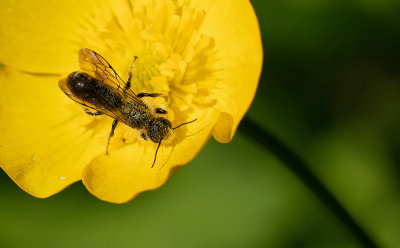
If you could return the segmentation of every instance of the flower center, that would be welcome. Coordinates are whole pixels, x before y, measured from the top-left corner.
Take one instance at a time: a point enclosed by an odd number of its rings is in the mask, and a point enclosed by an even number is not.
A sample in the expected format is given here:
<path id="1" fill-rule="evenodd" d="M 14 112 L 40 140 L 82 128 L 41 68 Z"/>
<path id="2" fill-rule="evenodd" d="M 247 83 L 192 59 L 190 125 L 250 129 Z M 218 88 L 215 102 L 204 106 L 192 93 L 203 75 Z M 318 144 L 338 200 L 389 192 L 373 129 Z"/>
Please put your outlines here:
<path id="1" fill-rule="evenodd" d="M 114 68 L 122 78 L 126 79 L 134 56 L 138 57 L 133 70 L 132 90 L 137 93 L 143 92 L 150 93 L 161 93 L 167 96 L 165 102 L 169 112 L 173 112 L 170 118 L 186 120 L 185 115 L 194 111 L 198 108 L 213 106 L 216 102 L 213 92 L 216 86 L 216 81 L 214 64 L 216 60 L 214 39 L 203 34 L 199 31 L 204 19 L 204 12 L 197 11 L 189 7 L 188 1 L 168 1 L 136 1 L 133 6 L 126 6 L 118 8 L 101 8 L 92 22 L 88 22 L 78 33 L 82 39 L 82 47 L 87 47 L 102 55 Z"/>

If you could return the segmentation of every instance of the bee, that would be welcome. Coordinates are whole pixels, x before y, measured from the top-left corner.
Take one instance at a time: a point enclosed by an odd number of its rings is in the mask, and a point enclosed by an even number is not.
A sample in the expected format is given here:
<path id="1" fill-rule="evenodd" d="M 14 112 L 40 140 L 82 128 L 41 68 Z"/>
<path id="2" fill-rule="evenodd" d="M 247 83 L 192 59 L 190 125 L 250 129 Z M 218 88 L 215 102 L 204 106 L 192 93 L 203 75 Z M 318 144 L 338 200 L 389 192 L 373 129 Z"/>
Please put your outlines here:
<path id="1" fill-rule="evenodd" d="M 99 54 L 87 48 L 82 48 L 79 52 L 79 63 L 81 71 L 72 72 L 67 78 L 61 79 L 58 83 L 59 87 L 68 97 L 85 107 L 85 112 L 90 115 L 96 116 L 104 114 L 109 116 L 114 119 L 108 139 L 106 149 L 107 156 L 111 137 L 113 136 L 118 123 L 121 122 L 134 129 L 140 130 L 142 136 L 145 141 L 149 139 L 153 142 L 158 144 L 152 166 L 153 167 L 156 161 L 157 153 L 160 147 L 162 140 L 166 138 L 170 131 L 195 121 L 197 119 L 173 127 L 171 122 L 166 118 L 167 110 L 160 108 L 152 109 L 143 102 L 141 98 L 146 97 L 159 97 L 163 94 L 155 93 L 142 93 L 136 94 L 131 90 L 132 70 L 137 57 L 134 57 L 127 80 L 125 83 L 110 64 Z M 95 112 L 88 111 L 90 109 L 94 110 Z"/>

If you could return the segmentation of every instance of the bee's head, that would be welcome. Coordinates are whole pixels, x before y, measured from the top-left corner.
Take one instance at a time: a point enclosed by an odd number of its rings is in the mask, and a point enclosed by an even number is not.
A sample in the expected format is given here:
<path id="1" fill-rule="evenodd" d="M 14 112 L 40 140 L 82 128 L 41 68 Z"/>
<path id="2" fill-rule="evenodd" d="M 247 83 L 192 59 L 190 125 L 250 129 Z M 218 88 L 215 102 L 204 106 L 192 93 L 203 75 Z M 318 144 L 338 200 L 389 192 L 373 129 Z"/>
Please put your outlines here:
<path id="1" fill-rule="evenodd" d="M 165 118 L 161 117 L 155 119 L 151 122 L 147 131 L 148 135 L 153 142 L 156 143 L 160 143 L 162 139 L 164 139 L 169 132 L 171 130 L 172 126 L 171 122 Z"/>

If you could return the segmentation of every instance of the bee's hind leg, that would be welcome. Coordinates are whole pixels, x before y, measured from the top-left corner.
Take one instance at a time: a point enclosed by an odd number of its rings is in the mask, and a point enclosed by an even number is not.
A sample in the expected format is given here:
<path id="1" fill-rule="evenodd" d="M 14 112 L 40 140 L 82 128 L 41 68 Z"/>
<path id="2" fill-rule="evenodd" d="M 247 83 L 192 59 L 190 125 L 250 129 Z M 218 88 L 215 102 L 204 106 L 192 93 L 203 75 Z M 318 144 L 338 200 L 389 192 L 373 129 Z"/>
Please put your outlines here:
<path id="1" fill-rule="evenodd" d="M 111 130 L 108 140 L 106 150 L 106 155 L 110 154 L 108 152 L 108 150 L 111 137 L 115 134 L 114 133 L 115 129 L 118 123 L 118 120 L 117 119 L 113 119 L 115 120 L 113 121 Z"/>

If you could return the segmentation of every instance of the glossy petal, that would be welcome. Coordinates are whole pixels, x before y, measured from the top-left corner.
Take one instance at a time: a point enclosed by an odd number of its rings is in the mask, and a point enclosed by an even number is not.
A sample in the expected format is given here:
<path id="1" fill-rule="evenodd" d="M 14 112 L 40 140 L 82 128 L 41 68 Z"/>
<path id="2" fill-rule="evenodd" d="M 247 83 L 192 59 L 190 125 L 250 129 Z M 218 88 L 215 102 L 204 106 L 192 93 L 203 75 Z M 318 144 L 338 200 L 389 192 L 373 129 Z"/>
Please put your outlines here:
<path id="1" fill-rule="evenodd" d="M 212 135 L 220 142 L 229 142 L 232 138 L 240 121 L 249 107 L 254 97 L 261 71 L 263 53 L 262 48 L 260 32 L 256 16 L 250 2 L 246 0 L 223 0 L 210 2 L 199 0 L 193 2 L 202 2 L 197 4 L 208 9 L 201 31 L 215 39 L 218 61 L 216 65 L 218 69 L 217 76 L 219 80 L 217 96 L 218 96 L 218 105 L 216 106 L 222 113 Z"/>
<path id="2" fill-rule="evenodd" d="M 261 68 L 262 52 L 260 36 L 256 17 L 249 1 L 235 0 L 149 1 L 145 0 L 127 1 L 67 1 L 61 2 L 33 1 L 29 4 L 20 1 L 12 2 L 7 0 L 0 3 L 0 19 L 5 23 L 13 23 L 0 27 L 0 61 L 7 66 L 0 68 L 0 108 L 1 128 L 8 131 L 0 140 L 0 165 L 19 186 L 31 194 L 40 197 L 45 197 L 55 193 L 81 177 L 88 190 L 102 200 L 118 203 L 126 202 L 142 192 L 160 187 L 176 169 L 192 160 L 212 134 L 219 142 L 229 142 L 254 96 Z M 133 89 L 138 92 L 168 92 L 169 100 L 146 99 L 146 103 L 152 110 L 156 106 L 165 106 L 169 113 L 168 118 L 176 126 L 194 119 L 198 120 L 174 131 L 170 143 L 163 141 L 154 168 L 150 168 L 158 145 L 149 141 L 140 141 L 140 132 L 120 123 L 111 142 L 109 157 L 104 154 L 112 118 L 106 117 L 96 117 L 85 115 L 79 105 L 66 97 L 57 86 L 58 76 L 45 76 L 71 72 L 77 69 L 77 53 L 81 47 L 89 47 L 101 53 L 126 80 L 133 56 L 138 56 L 140 61 Z M 188 2 L 195 10 L 186 8 Z M 37 73 L 27 74 L 20 71 Z"/>
<path id="3" fill-rule="evenodd" d="M 76 57 L 70 54 L 76 54 L 81 47 L 81 37 L 77 35 L 77 31 L 83 28 L 86 20 L 90 18 L 97 9 L 99 5 L 105 5 L 107 1 L 97 1 L 93 0 L 85 1 L 72 0 L 66 1 L 48 1 L 44 0 L 32 1 L 20 1 L 2 0 L 0 3 L 0 18 L 2 25 L 0 25 L 0 62 L 4 64 L 24 71 L 50 74 L 63 73 L 73 68 L 76 63 Z"/>
<path id="4" fill-rule="evenodd" d="M 80 106 L 66 104 L 67 97 L 59 90 L 56 83 L 59 78 L 51 76 L 47 77 L 25 74 L 3 66 L 0 70 L 0 129 L 3 133 L 0 137 L 0 166 L 23 190 L 37 197 L 47 197 L 58 192 L 70 184 L 80 179 L 83 168 L 96 155 L 104 152 L 105 138 L 95 136 L 96 131 L 88 131 L 84 126 L 95 125 L 96 120 L 90 119 L 82 112 L 77 115 L 75 111 L 68 111 L 68 106 L 74 109 Z M 104 128 L 100 125 L 98 131 Z"/>
<path id="5" fill-rule="evenodd" d="M 149 141 L 144 141 L 130 145 L 126 145 L 119 149 L 114 150 L 109 156 L 103 155 L 96 157 L 85 169 L 83 175 L 83 182 L 89 191 L 98 198 L 107 201 L 115 203 L 123 203 L 129 201 L 141 192 L 156 189 L 164 184 L 171 174 L 175 173 L 180 166 L 186 164 L 192 160 L 209 139 L 211 130 L 213 126 L 208 123 L 199 121 L 189 124 L 191 127 L 187 130 L 197 130 L 197 132 L 185 134 L 185 138 L 174 147 L 162 147 L 157 157 L 158 163 L 152 168 L 156 144 Z M 217 112 L 210 110 L 203 114 L 211 118 L 217 115 Z"/>

